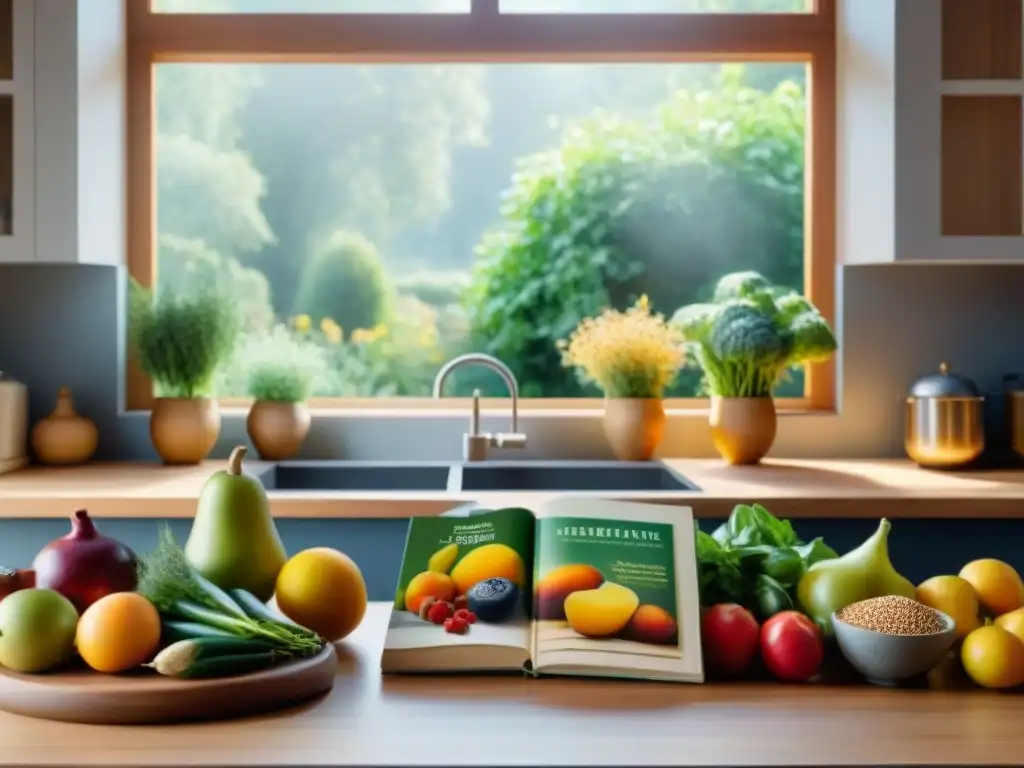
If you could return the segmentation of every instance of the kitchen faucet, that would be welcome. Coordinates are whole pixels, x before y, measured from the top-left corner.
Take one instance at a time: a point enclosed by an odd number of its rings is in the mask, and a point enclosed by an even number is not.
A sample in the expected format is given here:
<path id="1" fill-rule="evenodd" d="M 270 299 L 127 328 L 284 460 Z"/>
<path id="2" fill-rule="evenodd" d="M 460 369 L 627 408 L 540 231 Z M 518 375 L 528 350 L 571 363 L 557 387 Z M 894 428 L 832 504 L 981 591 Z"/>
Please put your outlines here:
<path id="1" fill-rule="evenodd" d="M 511 401 L 511 433 L 480 433 L 480 390 L 475 390 L 473 394 L 470 427 L 469 431 L 463 435 L 463 461 L 468 462 L 485 461 L 489 447 L 504 448 L 525 448 L 527 436 L 518 431 L 518 383 L 512 371 L 501 361 L 489 355 L 478 353 L 470 353 L 456 357 L 444 365 L 435 377 L 433 388 L 433 397 L 437 399 L 441 398 L 444 385 L 450 374 L 460 367 L 478 365 L 494 370 L 503 380 L 508 390 Z"/>

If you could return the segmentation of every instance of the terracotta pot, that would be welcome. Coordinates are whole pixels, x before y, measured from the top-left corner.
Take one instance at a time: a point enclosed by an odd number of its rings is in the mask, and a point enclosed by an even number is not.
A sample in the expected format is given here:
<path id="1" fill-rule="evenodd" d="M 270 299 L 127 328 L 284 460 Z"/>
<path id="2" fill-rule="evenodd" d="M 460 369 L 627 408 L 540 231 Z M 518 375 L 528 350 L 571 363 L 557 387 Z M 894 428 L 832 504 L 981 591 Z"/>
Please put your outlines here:
<path id="1" fill-rule="evenodd" d="M 166 464 L 177 465 L 189 465 L 201 463 L 213 448 L 220 433 L 221 418 L 217 402 L 209 398 L 155 398 L 150 417 L 150 435 L 153 446 Z"/>
<path id="2" fill-rule="evenodd" d="M 777 419 L 772 397 L 754 398 L 736 398 L 711 396 L 710 424 L 712 440 L 720 455 L 731 465 L 745 465 L 756 464 L 770 451 L 776 435 Z"/>
<path id="3" fill-rule="evenodd" d="M 311 425 L 310 413 L 304 403 L 285 403 L 266 401 L 257 401 L 252 405 L 247 418 L 247 432 L 260 457 L 265 460 L 282 460 L 293 456 L 297 453 L 307 436 Z"/>
<path id="4" fill-rule="evenodd" d="M 606 437 L 616 457 L 624 461 L 645 461 L 650 459 L 662 440 L 666 418 L 662 400 L 658 398 L 608 398 L 605 402 L 605 408 L 603 424 Z"/>

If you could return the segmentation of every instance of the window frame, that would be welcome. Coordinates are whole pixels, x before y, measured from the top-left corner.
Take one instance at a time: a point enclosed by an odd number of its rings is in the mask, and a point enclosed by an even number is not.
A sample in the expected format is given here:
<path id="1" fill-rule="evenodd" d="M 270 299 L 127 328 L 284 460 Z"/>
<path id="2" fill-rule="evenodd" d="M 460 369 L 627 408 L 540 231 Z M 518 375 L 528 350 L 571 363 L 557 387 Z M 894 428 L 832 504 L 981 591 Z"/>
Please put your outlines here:
<path id="1" fill-rule="evenodd" d="M 164 13 L 151 10 L 151 0 L 125 0 L 127 31 L 127 272 L 143 286 L 152 287 L 156 276 L 155 65 L 162 63 L 455 63 L 651 62 L 776 61 L 807 63 L 809 104 L 805 144 L 805 283 L 808 296 L 834 328 L 836 324 L 836 0 L 815 0 L 810 11 L 783 13 L 539 14 L 499 13 L 499 0 L 472 0 L 469 13 L 361 14 L 273 13 L 259 14 Z M 311 398 L 308 406 L 320 412 L 440 413 L 469 407 L 467 398 Z M 777 399 L 782 412 L 836 411 L 836 356 L 827 362 L 807 365 L 804 397 Z M 148 411 L 154 398 L 152 383 L 129 352 L 126 376 L 127 409 Z M 602 410 L 601 398 L 552 399 L 531 398 L 520 400 L 521 411 L 545 414 Z M 670 398 L 664 403 L 670 411 L 707 410 L 707 398 Z M 244 398 L 219 398 L 225 407 L 246 407 L 251 401 Z M 484 408 L 507 404 L 507 397 L 484 400 Z"/>

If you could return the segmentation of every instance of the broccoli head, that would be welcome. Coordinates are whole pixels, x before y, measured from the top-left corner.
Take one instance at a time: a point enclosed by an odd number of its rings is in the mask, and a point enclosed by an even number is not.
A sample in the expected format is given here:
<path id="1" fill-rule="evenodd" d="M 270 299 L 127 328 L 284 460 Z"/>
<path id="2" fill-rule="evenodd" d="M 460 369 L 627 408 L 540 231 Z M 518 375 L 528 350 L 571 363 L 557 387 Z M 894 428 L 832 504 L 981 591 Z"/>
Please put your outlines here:
<path id="1" fill-rule="evenodd" d="M 793 345 L 789 355 L 793 365 L 804 362 L 816 363 L 827 361 L 837 348 L 837 341 L 828 323 L 820 313 L 813 309 L 796 315 L 789 323 L 793 338 Z"/>
<path id="2" fill-rule="evenodd" d="M 690 304 L 677 310 L 670 321 L 683 335 L 687 342 L 698 343 L 703 343 L 708 340 L 716 319 L 722 308 L 719 304 Z"/>
<path id="3" fill-rule="evenodd" d="M 788 334 L 780 334 L 775 325 L 754 306 L 747 302 L 734 302 L 725 305 L 715 321 L 709 342 L 712 351 L 719 360 L 728 363 L 742 363 L 757 367 L 769 366 L 788 354 L 793 343 Z"/>
<path id="4" fill-rule="evenodd" d="M 817 311 L 811 303 L 803 296 L 795 292 L 790 292 L 780 296 L 775 300 L 775 304 L 777 312 L 776 322 L 788 327 L 794 318 L 806 312 L 816 313 Z"/>
<path id="5" fill-rule="evenodd" d="M 734 299 L 748 299 L 759 293 L 766 292 L 770 293 L 773 285 L 763 276 L 759 273 L 754 271 L 741 271 L 728 274 L 719 279 L 716 285 L 713 298 L 714 302 L 719 303 Z"/>

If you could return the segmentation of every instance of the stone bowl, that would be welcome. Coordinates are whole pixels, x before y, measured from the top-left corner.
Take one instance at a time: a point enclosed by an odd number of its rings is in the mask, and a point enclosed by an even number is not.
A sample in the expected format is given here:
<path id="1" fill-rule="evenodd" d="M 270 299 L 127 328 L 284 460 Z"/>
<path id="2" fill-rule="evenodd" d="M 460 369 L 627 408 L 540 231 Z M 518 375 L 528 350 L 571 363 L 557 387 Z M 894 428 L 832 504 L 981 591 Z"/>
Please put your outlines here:
<path id="1" fill-rule="evenodd" d="M 892 686 L 898 682 L 927 672 L 939 664 L 955 640 L 955 621 L 947 614 L 937 611 L 945 625 L 944 629 L 937 633 L 926 635 L 893 635 L 854 626 L 843 622 L 833 612 L 831 622 L 836 640 L 843 655 L 857 671 L 873 684 Z"/>

